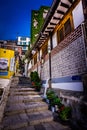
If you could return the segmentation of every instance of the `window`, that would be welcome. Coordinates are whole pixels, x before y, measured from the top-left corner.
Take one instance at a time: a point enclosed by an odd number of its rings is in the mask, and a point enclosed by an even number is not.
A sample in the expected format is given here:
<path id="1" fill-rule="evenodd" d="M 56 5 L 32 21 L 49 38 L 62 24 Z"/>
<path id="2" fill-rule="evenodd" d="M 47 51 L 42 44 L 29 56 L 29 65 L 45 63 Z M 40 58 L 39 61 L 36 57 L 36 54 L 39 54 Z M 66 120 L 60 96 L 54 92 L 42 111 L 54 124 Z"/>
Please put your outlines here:
<path id="1" fill-rule="evenodd" d="M 26 42 L 23 42 L 23 45 L 26 45 Z"/>
<path id="2" fill-rule="evenodd" d="M 20 42 L 20 45 L 22 45 L 22 42 Z"/>
<path id="3" fill-rule="evenodd" d="M 67 19 L 66 17 L 66 21 L 62 21 L 64 22 L 60 23 L 60 26 L 57 32 L 58 32 L 58 43 L 62 41 L 65 37 L 66 36 L 70 33 L 71 33 L 71 32 L 73 28 L 72 17 L 70 15 Z M 65 19 L 64 18 L 64 20 L 65 20 Z"/>
<path id="4" fill-rule="evenodd" d="M 42 56 L 45 56 L 48 52 L 48 44 L 45 44 L 42 49 Z"/>
<path id="5" fill-rule="evenodd" d="M 71 31 L 71 27 L 70 18 L 69 18 L 64 25 L 65 35 L 65 36 L 69 34 Z"/>
<path id="6" fill-rule="evenodd" d="M 26 38 L 25 37 L 21 37 L 20 40 L 26 41 Z"/>
<path id="7" fill-rule="evenodd" d="M 26 50 L 26 46 L 21 47 L 24 49 L 22 50 Z"/>
<path id="8" fill-rule="evenodd" d="M 59 36 L 58 41 L 61 42 L 64 38 L 64 34 L 63 27 L 59 30 L 58 34 Z"/>
<path id="9" fill-rule="evenodd" d="M 37 62 L 37 53 L 34 57 L 34 66 Z"/>

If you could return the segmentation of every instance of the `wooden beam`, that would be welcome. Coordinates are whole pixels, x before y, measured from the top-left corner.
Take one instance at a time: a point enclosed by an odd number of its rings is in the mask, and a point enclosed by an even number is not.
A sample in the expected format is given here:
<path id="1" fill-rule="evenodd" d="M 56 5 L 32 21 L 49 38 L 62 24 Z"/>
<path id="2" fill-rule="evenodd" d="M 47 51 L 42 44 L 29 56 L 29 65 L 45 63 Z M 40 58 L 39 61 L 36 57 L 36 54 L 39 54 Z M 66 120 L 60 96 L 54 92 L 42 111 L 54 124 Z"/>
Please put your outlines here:
<path id="1" fill-rule="evenodd" d="M 52 23 L 51 21 L 50 25 L 58 25 L 56 23 Z"/>
<path id="2" fill-rule="evenodd" d="M 71 3 L 74 1 L 72 0 L 67 0 Z"/>
<path id="3" fill-rule="evenodd" d="M 62 6 L 68 9 L 69 7 L 70 6 L 65 3 L 61 2 L 61 6 Z"/>
<path id="4" fill-rule="evenodd" d="M 44 31 L 47 32 L 51 32 L 49 31 Z"/>
<path id="5" fill-rule="evenodd" d="M 43 36 L 47 37 L 49 35 L 47 34 L 43 34 Z"/>
<path id="6" fill-rule="evenodd" d="M 47 29 L 54 29 L 54 27 L 47 27 Z"/>
<path id="7" fill-rule="evenodd" d="M 64 15 L 65 13 L 63 11 L 59 10 L 57 10 L 57 13 Z"/>
<path id="8" fill-rule="evenodd" d="M 61 18 L 57 17 L 54 16 L 53 19 L 57 20 L 61 20 Z"/>

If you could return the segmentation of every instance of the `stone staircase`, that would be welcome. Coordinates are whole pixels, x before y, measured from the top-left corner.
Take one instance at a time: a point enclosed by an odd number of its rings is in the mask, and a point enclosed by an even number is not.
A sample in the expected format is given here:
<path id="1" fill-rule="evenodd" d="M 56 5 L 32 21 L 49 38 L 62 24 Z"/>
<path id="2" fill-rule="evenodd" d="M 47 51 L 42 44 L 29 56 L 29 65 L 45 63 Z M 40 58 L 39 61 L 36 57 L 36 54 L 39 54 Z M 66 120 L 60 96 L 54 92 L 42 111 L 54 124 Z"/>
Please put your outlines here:
<path id="1" fill-rule="evenodd" d="M 41 93 L 35 92 L 35 90 L 33 88 L 29 87 L 24 87 L 22 82 L 22 86 L 21 88 L 21 84 L 18 84 L 18 80 L 16 78 L 12 80 L 10 91 L 7 103 L 4 113 L 3 124 L 3 130 L 15 130 L 20 128 L 21 129 L 25 127 L 27 127 L 32 125 L 41 124 L 39 123 L 49 122 L 53 120 L 53 116 L 51 111 L 48 110 L 48 106 L 44 101 L 43 103 L 42 98 L 40 94 Z"/>

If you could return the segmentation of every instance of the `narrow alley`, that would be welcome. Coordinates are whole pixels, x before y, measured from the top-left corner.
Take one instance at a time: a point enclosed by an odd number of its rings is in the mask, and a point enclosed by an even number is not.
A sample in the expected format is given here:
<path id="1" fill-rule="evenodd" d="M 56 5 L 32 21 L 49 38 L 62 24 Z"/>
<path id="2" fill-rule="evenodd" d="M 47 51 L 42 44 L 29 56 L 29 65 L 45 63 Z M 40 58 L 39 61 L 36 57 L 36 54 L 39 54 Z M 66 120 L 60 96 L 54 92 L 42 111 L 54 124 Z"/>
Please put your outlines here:
<path id="1" fill-rule="evenodd" d="M 8 100 L 5 108 L 3 120 L 1 126 L 2 126 L 1 130 L 54 130 L 72 130 L 68 127 L 70 126 L 60 124 L 59 122 L 55 122 L 53 116 L 52 112 L 49 110 L 48 109 L 48 105 L 45 101 L 44 103 L 41 92 L 36 92 L 34 88 L 33 89 L 29 80 L 29 78 L 21 77 L 13 77 L 11 83 L 10 91 L 8 96 Z"/>

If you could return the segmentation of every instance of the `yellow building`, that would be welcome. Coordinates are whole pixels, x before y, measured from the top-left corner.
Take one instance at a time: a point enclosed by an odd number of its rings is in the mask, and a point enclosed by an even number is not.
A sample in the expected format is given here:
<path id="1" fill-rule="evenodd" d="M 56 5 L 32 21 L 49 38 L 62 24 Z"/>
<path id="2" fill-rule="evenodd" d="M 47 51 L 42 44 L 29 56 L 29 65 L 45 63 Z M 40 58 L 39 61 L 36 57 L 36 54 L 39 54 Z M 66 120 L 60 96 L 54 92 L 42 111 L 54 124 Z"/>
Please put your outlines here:
<path id="1" fill-rule="evenodd" d="M 14 73 L 14 51 L 12 50 L 4 49 L 0 48 L 0 78 L 9 78 L 7 79 L 11 78 L 11 77 Z"/>

